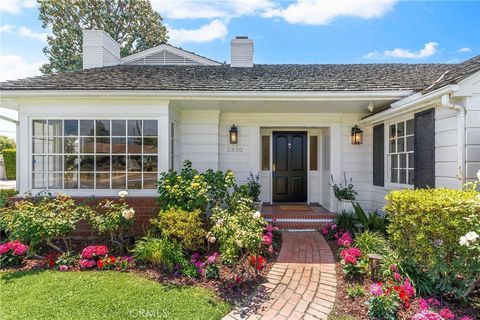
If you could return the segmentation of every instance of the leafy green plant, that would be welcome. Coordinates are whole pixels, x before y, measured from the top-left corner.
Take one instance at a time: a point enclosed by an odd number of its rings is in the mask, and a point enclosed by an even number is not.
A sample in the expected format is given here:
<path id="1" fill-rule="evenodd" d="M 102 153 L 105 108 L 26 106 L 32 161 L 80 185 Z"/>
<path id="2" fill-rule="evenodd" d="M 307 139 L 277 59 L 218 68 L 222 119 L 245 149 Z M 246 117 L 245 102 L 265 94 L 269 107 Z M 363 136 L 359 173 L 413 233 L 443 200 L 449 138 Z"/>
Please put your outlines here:
<path id="1" fill-rule="evenodd" d="M 7 206 L 8 203 L 10 198 L 15 196 L 19 193 L 14 189 L 0 189 L 0 208 Z"/>
<path id="2" fill-rule="evenodd" d="M 376 296 L 371 298 L 368 303 L 369 307 L 368 312 L 370 319 L 397 320 L 397 311 L 399 304 L 392 296 L 386 295 L 382 295 L 380 296 Z"/>
<path id="3" fill-rule="evenodd" d="M 347 296 L 353 299 L 359 297 L 363 297 L 365 294 L 364 288 L 358 283 L 347 287 L 346 290 Z"/>
<path id="4" fill-rule="evenodd" d="M 479 280 L 480 268 L 480 262 L 477 254 L 462 244 L 461 238 L 470 232 L 480 233 L 480 199 L 479 192 L 471 188 L 463 190 L 440 189 L 424 189 L 393 191 L 387 195 L 387 204 L 385 208 L 391 217 L 391 222 L 387 228 L 392 243 L 403 261 L 408 261 L 414 268 L 425 271 L 435 285 L 435 290 L 445 293 L 451 293 L 458 297 L 464 297 Z"/>
<path id="5" fill-rule="evenodd" d="M 350 211 L 343 211 L 339 213 L 338 212 L 335 218 L 335 223 L 340 230 L 347 231 L 351 233 L 355 232 L 355 219 L 353 215 Z"/>
<path id="6" fill-rule="evenodd" d="M 354 188 L 351 177 L 349 182 L 347 182 L 346 174 L 344 172 L 344 184 L 339 183 L 339 184 L 335 183 L 333 176 L 332 174 L 331 177 L 331 183 L 329 184 L 332 188 L 334 192 L 335 197 L 339 200 L 355 200 L 355 195 L 356 197 L 357 193 L 354 189 Z"/>
<path id="7" fill-rule="evenodd" d="M 77 206 L 74 201 L 70 196 L 63 194 L 59 194 L 54 198 L 43 197 L 36 203 L 26 200 L 16 202 L 14 206 L 0 209 L 0 227 L 5 230 L 11 239 L 16 239 L 28 244 L 33 252 L 42 241 L 59 252 L 64 252 L 59 248 L 50 241 L 55 238 L 62 238 L 68 251 L 68 243 L 66 239 L 71 232 L 75 230 L 76 224 L 85 216 L 85 206 Z"/>
<path id="8" fill-rule="evenodd" d="M 259 197 L 261 193 L 261 186 L 259 182 L 260 179 L 259 174 L 255 175 L 254 174 L 250 172 L 249 178 L 247 180 L 247 184 L 246 184 L 248 191 L 248 197 L 250 197 L 253 201 L 258 202 L 260 202 Z"/>
<path id="9" fill-rule="evenodd" d="M 176 208 L 172 208 L 160 212 L 157 218 L 151 220 L 152 225 L 158 228 L 161 234 L 177 241 L 187 250 L 193 251 L 201 248 L 205 242 L 206 233 L 200 210 L 195 210 L 192 212 L 188 212 L 184 210 Z"/>
<path id="10" fill-rule="evenodd" d="M 248 255 L 256 255 L 259 251 L 262 241 L 262 237 L 264 228 L 267 224 L 263 219 L 252 210 L 250 205 L 251 201 L 243 199 L 239 201 L 238 206 L 232 211 L 218 207 L 214 208 L 212 212 L 211 219 L 213 226 L 211 231 L 218 241 L 222 260 L 228 263 L 234 263 L 241 259 L 245 260 Z"/>
<path id="11" fill-rule="evenodd" d="M 161 267 L 168 272 L 174 272 L 176 265 L 185 266 L 189 263 L 186 259 L 181 245 L 172 241 L 166 237 L 156 238 L 150 236 L 146 236 L 136 242 L 135 247 L 131 250 L 136 260 L 137 261 Z"/>
<path id="12" fill-rule="evenodd" d="M 215 171 L 211 169 L 207 169 L 202 175 L 204 179 L 207 184 L 208 192 L 207 191 L 209 204 L 210 208 L 218 205 L 221 206 L 227 202 L 230 195 L 230 191 L 235 189 L 236 185 L 235 177 L 232 171 L 228 170 L 224 173 L 221 171 Z"/>
<path id="13" fill-rule="evenodd" d="M 2 155 L 4 159 L 5 172 L 7 179 L 11 180 L 15 180 L 16 178 L 16 150 L 14 149 L 3 149 L 2 154 Z"/>
<path id="14" fill-rule="evenodd" d="M 376 231 L 386 234 L 386 230 L 388 223 L 388 217 L 379 215 L 377 211 L 368 213 L 366 213 L 359 203 L 353 203 L 354 211 L 354 218 L 355 216 L 354 222 L 361 225 L 365 230 Z"/>
<path id="15" fill-rule="evenodd" d="M 382 234 L 376 232 L 372 232 L 367 230 L 362 233 L 358 234 L 355 238 L 354 242 L 354 246 L 360 249 L 364 256 L 374 253 L 379 254 L 385 256 L 389 255 L 391 253 L 391 249 L 387 240 Z"/>
<path id="16" fill-rule="evenodd" d="M 161 174 L 158 184 L 159 202 L 162 210 L 167 210 L 171 208 L 179 208 L 189 212 L 197 209 L 204 212 L 208 205 L 209 201 L 209 188 L 204 176 L 200 174 L 196 169 L 192 168 L 192 162 L 188 160 L 184 162 L 180 175 L 175 171 L 170 170 Z"/>
<path id="17" fill-rule="evenodd" d="M 127 203 L 124 197 L 117 201 L 109 200 L 103 200 L 96 204 L 90 209 L 90 207 L 86 206 L 88 213 L 88 219 L 92 229 L 102 235 L 110 235 L 111 241 L 119 246 L 119 249 L 123 249 L 124 243 L 124 237 L 129 225 L 133 224 L 135 211 Z"/>

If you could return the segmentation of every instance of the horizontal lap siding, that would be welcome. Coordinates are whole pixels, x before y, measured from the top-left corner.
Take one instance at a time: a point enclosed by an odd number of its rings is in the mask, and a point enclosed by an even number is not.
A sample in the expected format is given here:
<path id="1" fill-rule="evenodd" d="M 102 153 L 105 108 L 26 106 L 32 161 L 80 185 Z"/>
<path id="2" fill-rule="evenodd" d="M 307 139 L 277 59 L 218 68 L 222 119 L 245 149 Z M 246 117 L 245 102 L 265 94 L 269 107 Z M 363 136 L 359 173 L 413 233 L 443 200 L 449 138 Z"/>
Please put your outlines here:
<path id="1" fill-rule="evenodd" d="M 467 99 L 466 126 L 466 176 L 470 179 L 475 179 L 477 173 L 480 169 L 480 81 L 474 84 L 474 92 L 473 96 Z"/>

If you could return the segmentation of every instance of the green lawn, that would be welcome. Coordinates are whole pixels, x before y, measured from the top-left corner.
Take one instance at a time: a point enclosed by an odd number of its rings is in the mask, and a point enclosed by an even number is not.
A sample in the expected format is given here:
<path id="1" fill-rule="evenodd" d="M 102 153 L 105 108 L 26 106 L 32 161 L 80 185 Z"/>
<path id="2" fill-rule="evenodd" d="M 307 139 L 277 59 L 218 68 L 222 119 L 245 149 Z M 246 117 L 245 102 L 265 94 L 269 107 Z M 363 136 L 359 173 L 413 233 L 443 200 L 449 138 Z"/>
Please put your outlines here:
<path id="1" fill-rule="evenodd" d="M 116 319 L 220 319 L 229 311 L 230 307 L 227 303 L 220 301 L 213 293 L 198 287 L 186 287 L 163 285 L 133 274 L 116 272 L 69 272 L 47 271 L 31 272 L 12 272 L 0 274 L 0 319 L 4 320 L 11 319 Z"/>

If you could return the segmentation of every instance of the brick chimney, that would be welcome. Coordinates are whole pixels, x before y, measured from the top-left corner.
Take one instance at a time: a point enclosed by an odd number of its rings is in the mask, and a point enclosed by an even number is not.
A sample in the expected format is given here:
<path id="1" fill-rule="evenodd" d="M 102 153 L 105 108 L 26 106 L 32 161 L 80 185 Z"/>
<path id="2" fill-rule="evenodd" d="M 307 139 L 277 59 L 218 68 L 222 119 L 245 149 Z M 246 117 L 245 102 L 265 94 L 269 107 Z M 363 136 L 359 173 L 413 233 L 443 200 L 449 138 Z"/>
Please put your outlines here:
<path id="1" fill-rule="evenodd" d="M 231 67 L 253 67 L 253 62 L 254 46 L 253 41 L 246 36 L 237 36 L 235 39 L 231 40 Z"/>
<path id="2" fill-rule="evenodd" d="M 103 30 L 83 30 L 83 69 L 117 65 L 120 63 L 120 45 Z"/>

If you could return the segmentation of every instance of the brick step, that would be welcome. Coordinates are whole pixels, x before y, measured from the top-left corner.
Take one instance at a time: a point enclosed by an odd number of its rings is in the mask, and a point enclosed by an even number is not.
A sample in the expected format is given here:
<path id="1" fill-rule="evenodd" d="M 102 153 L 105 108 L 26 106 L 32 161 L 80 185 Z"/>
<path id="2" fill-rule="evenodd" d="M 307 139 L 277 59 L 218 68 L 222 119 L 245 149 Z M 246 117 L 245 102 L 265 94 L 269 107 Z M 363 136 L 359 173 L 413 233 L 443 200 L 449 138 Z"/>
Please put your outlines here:
<path id="1" fill-rule="evenodd" d="M 280 221 L 275 224 L 275 225 L 279 227 L 282 230 L 291 229 L 295 230 L 316 229 L 320 229 L 328 222 L 308 222 L 300 221 L 302 222 L 292 221 Z"/>
<path id="2" fill-rule="evenodd" d="M 280 219 L 333 219 L 335 218 L 335 214 L 329 213 L 325 213 L 303 212 L 265 212 L 261 215 L 266 219 L 273 219 L 271 218 Z"/>

